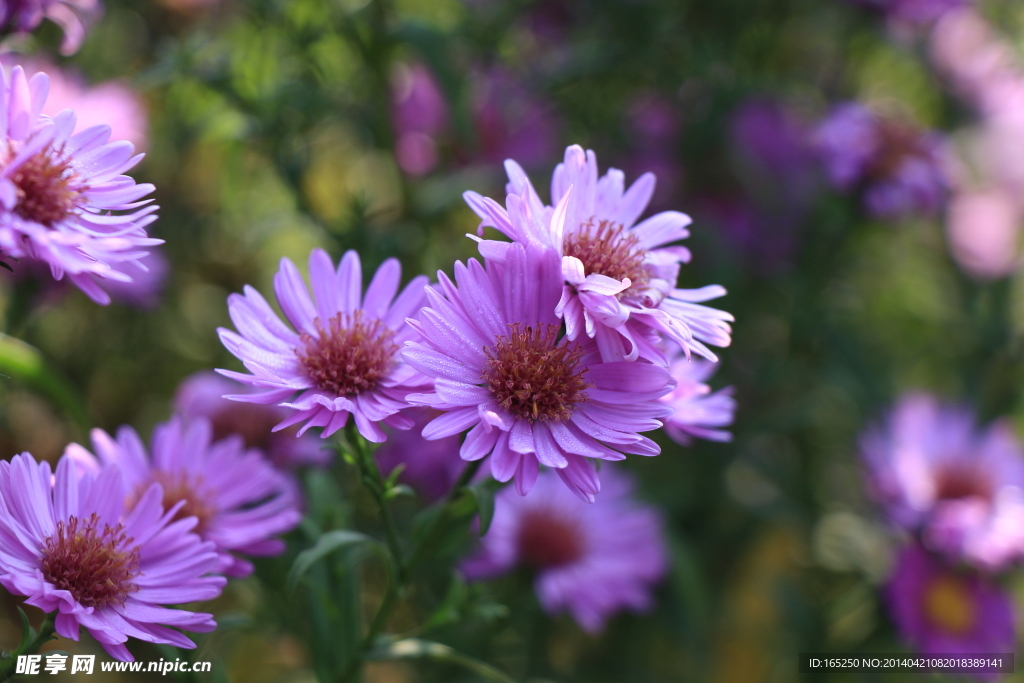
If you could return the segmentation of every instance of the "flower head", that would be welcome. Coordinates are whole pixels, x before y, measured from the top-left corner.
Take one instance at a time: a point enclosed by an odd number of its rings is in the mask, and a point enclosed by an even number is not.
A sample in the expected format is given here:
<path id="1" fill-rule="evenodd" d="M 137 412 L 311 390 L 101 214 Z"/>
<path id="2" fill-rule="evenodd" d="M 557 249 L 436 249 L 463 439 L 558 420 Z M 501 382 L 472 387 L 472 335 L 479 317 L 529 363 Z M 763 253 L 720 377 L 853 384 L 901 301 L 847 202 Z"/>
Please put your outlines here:
<path id="1" fill-rule="evenodd" d="M 154 191 L 152 185 L 135 183 L 129 176 L 120 175 L 141 161 L 142 155 L 133 155 L 133 145 L 125 141 L 109 143 L 110 127 L 95 126 L 74 134 L 76 115 L 67 109 L 51 118 L 40 115 L 48 93 L 48 75 L 40 73 L 28 80 L 21 66 L 13 68 L 0 85 L 0 133 L 3 137 L 0 161 L 0 251 L 6 257 L 35 259 L 47 263 L 55 280 L 66 276 L 88 296 L 102 305 L 111 300 L 102 287 L 104 281 L 132 282 L 132 277 L 120 268 L 129 265 L 146 271 L 141 259 L 149 253 L 145 249 L 163 242 L 147 236 L 144 228 L 154 221 L 157 208 L 142 198 Z"/>
<path id="2" fill-rule="evenodd" d="M 544 609 L 550 613 L 568 611 L 583 628 L 592 633 L 600 632 L 611 615 L 624 609 L 643 610 L 651 606 L 651 590 L 667 571 L 667 558 L 661 534 L 661 520 L 656 510 L 632 499 L 631 482 L 625 475 L 608 466 L 602 471 L 603 487 L 602 499 L 592 506 L 582 503 L 557 482 L 552 473 L 544 472 L 539 476 L 534 495 L 522 498 L 505 489 L 496 496 L 492 526 L 483 538 L 481 551 L 463 563 L 462 570 L 470 579 L 486 579 L 508 572 L 517 567 L 525 567 L 535 572 L 535 590 Z"/>
<path id="3" fill-rule="evenodd" d="M 657 342 L 661 334 L 684 348 L 715 361 L 716 357 L 705 344 L 727 346 L 730 341 L 732 315 L 698 303 L 724 295 L 725 289 L 715 285 L 693 290 L 676 288 L 680 265 L 691 258 L 687 248 L 669 245 L 688 236 L 689 216 L 668 210 L 636 223 L 654 192 L 655 178 L 648 172 L 626 190 L 622 173 L 614 168 L 599 179 L 595 153 L 573 146 L 566 150 L 564 162 L 554 170 L 551 195 L 556 208 L 544 206 L 522 168 L 512 160 L 505 162 L 509 177 L 507 207 L 469 191 L 463 197 L 482 220 L 480 234 L 485 226 L 494 227 L 516 243 L 537 245 L 553 249 L 561 258 L 562 295 L 557 303 L 557 314 L 565 321 L 567 336 L 573 341 L 584 335 L 596 339 L 606 360 L 645 358 L 664 363 L 666 359 Z M 488 259 L 503 261 L 510 243 L 478 239 L 481 254 Z"/>
<path id="4" fill-rule="evenodd" d="M 694 437 L 714 441 L 731 441 L 732 435 L 722 428 L 732 424 L 737 403 L 732 396 L 732 386 L 713 393 L 705 382 L 717 369 L 716 365 L 706 361 L 688 359 L 679 354 L 670 362 L 669 371 L 677 384 L 672 392 L 661 398 L 662 402 L 674 409 L 673 414 L 665 419 L 665 430 L 672 439 L 681 444 L 689 445 Z"/>
<path id="5" fill-rule="evenodd" d="M 271 466 L 258 450 L 245 450 L 240 436 L 233 436 L 214 443 L 210 423 L 200 417 L 186 425 L 179 417 L 154 429 L 149 452 L 134 430 L 126 426 L 118 430 L 116 440 L 102 430 L 93 429 L 91 438 L 95 456 L 78 444 L 68 445 L 67 454 L 86 467 L 96 470 L 114 470 L 120 473 L 130 502 L 137 506 L 153 482 L 162 485 L 164 509 L 174 510 L 175 519 L 196 518 L 195 530 L 204 540 L 213 542 L 220 556 L 220 571 L 230 576 L 245 576 L 253 572 L 252 564 L 236 555 L 266 556 L 278 554 L 284 550 L 284 542 L 274 536 L 293 529 L 300 520 L 296 499 L 286 477 Z"/>
<path id="6" fill-rule="evenodd" d="M 895 21 L 913 24 L 930 24 L 951 10 L 972 4 L 972 0 L 854 0 L 859 3 L 876 9 Z"/>
<path id="7" fill-rule="evenodd" d="M 114 657 L 125 662 L 134 660 L 125 645 L 128 637 L 193 649 L 195 643 L 171 627 L 196 632 L 211 632 L 216 626 L 211 615 L 164 607 L 217 597 L 225 582 L 224 577 L 208 575 L 219 565 L 215 547 L 191 532 L 198 521 L 180 517 L 180 506 L 162 510 L 163 490 L 155 483 L 138 491 L 135 506 L 127 510 L 125 485 L 116 469 L 93 474 L 67 457 L 61 458 L 54 476 L 47 462 L 38 463 L 26 452 L 0 464 L 0 583 L 13 594 L 27 597 L 26 603 L 56 614 L 55 625 L 58 635 L 78 641 L 81 625 Z"/>
<path id="8" fill-rule="evenodd" d="M 177 388 L 174 403 L 175 409 L 185 420 L 208 419 L 213 429 L 213 440 L 217 441 L 232 435 L 240 436 L 248 449 L 259 449 L 277 468 L 286 469 L 307 465 L 324 466 L 330 461 L 331 453 L 315 437 L 308 435 L 296 438 L 297 427 L 274 433 L 273 427 L 288 416 L 288 409 L 276 406 L 227 400 L 224 396 L 238 390 L 236 383 L 213 372 L 203 371 L 189 376 Z"/>
<path id="9" fill-rule="evenodd" d="M 884 217 L 900 216 L 910 213 L 933 213 L 939 208 L 946 195 L 949 183 L 944 167 L 942 145 L 937 134 L 920 131 L 902 122 L 881 117 L 860 104 L 846 104 L 837 107 L 816 129 L 814 136 L 818 152 L 830 181 L 841 191 L 862 187 L 863 202 L 870 213 Z"/>
<path id="10" fill-rule="evenodd" d="M 284 258 L 274 281 L 278 302 L 294 329 L 284 324 L 257 290 L 247 285 L 244 295 L 233 294 L 228 298 L 229 311 L 239 333 L 224 329 L 218 330 L 223 344 L 246 365 L 252 375 L 219 369 L 221 374 L 262 390 L 257 393 L 227 395 L 231 400 L 268 405 L 276 404 L 294 411 L 275 430 L 304 422 L 300 435 L 311 427 L 321 427 L 324 439 L 345 426 L 351 413 L 362 436 L 374 443 L 387 439 L 379 423 L 407 430 L 413 421 L 400 412 L 409 407 L 405 397 L 414 390 L 428 388 L 431 381 L 403 362 L 399 352 L 403 343 L 416 335 L 404 320 L 418 311 L 424 298 L 425 276 L 414 278 L 396 298 L 402 269 L 395 258 L 382 263 L 363 297 L 360 259 L 354 250 L 346 253 L 336 271 L 325 251 L 317 249 L 310 254 L 309 271 L 316 302 L 310 299 L 306 286 L 293 263 Z"/>
<path id="11" fill-rule="evenodd" d="M 900 633 L 919 652 L 934 654 L 1013 652 L 1016 640 L 1011 597 L 998 586 L 982 575 L 952 568 L 916 544 L 902 549 L 885 592 L 892 616 Z"/>
<path id="12" fill-rule="evenodd" d="M 656 400 L 670 390 L 673 383 L 666 369 L 646 362 L 602 362 L 596 344 L 585 337 L 576 342 L 563 335 L 554 309 L 562 289 L 558 257 L 553 251 L 514 242 L 505 252 L 504 263 L 455 263 L 455 284 L 442 272 L 438 289 L 428 291 L 429 304 L 413 324 L 421 339 L 406 346 L 405 361 L 435 380 L 434 392 L 410 395 L 410 400 L 446 413 L 426 426 L 422 436 L 432 440 L 470 430 L 459 452 L 464 460 L 478 460 L 490 454 L 491 473 L 499 481 L 515 480 L 517 490 L 524 495 L 534 486 L 540 464 L 556 469 L 560 477 L 581 497 L 592 501 L 599 488 L 597 476 L 585 458 L 619 460 L 627 453 L 655 455 L 661 451 L 655 443 L 638 433 L 659 427 L 670 410 Z"/>
<path id="13" fill-rule="evenodd" d="M 901 527 L 921 533 L 924 544 L 929 548 L 985 568 L 999 568 L 1024 554 L 1024 528 L 1020 524 L 1024 511 L 1024 450 L 1007 423 L 997 423 L 983 430 L 978 429 L 970 412 L 961 408 L 943 406 L 928 395 L 911 395 L 903 397 L 885 423 L 869 431 L 862 439 L 861 450 L 867 465 L 870 490 L 881 503 L 892 521 Z"/>

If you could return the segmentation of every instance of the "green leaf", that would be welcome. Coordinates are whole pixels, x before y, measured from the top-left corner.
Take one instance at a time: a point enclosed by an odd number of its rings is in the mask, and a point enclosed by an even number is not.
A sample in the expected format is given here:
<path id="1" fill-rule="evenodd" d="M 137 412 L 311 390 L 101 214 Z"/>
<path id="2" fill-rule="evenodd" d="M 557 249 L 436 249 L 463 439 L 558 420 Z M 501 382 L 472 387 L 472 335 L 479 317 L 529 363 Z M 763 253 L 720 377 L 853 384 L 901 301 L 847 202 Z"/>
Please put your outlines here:
<path id="1" fill-rule="evenodd" d="M 493 485 L 489 481 L 470 485 L 466 487 L 476 503 L 477 510 L 479 517 L 479 533 L 481 537 L 486 534 L 493 519 L 494 511 L 494 499 L 496 491 Z"/>
<path id="2" fill-rule="evenodd" d="M 377 545 L 376 541 L 370 537 L 355 531 L 341 529 L 327 532 L 321 535 L 314 546 L 302 552 L 298 555 L 289 572 L 286 585 L 289 592 L 293 591 L 307 571 L 317 562 L 334 552 L 365 544 L 370 545 Z"/>
<path id="3" fill-rule="evenodd" d="M 490 665 L 482 661 L 460 652 L 444 644 L 421 639 L 410 638 L 393 642 L 368 654 L 368 658 L 381 660 L 426 659 L 459 666 L 478 675 L 485 680 L 497 683 L 515 683 L 511 677 Z"/>
<path id="4" fill-rule="evenodd" d="M 402 496 L 406 496 L 415 497 L 415 491 L 407 485 L 402 484 L 388 488 L 385 494 L 385 499 L 390 500 Z"/>
<path id="5" fill-rule="evenodd" d="M 36 635 L 30 624 L 28 617 L 22 608 L 18 605 L 17 610 L 19 615 L 22 628 L 22 639 L 16 652 L 24 652 L 26 648 Z"/>
<path id="6" fill-rule="evenodd" d="M 439 606 L 423 625 L 422 631 L 427 631 L 457 620 L 468 592 L 466 582 L 459 573 L 454 572 L 446 593 Z"/>

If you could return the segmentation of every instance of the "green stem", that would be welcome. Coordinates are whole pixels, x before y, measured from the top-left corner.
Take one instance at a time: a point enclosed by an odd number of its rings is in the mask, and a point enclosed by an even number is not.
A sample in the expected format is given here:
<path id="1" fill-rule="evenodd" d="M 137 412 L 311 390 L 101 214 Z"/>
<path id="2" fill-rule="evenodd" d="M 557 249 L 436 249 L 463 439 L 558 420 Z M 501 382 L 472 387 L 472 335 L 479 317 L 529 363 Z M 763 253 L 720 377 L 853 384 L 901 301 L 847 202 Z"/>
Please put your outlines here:
<path id="1" fill-rule="evenodd" d="M 27 642 L 23 642 L 17 650 L 0 660 L 0 683 L 10 680 L 15 674 L 15 669 L 18 657 L 24 655 L 37 654 L 41 646 L 55 637 L 54 613 L 47 613 L 35 637 Z"/>

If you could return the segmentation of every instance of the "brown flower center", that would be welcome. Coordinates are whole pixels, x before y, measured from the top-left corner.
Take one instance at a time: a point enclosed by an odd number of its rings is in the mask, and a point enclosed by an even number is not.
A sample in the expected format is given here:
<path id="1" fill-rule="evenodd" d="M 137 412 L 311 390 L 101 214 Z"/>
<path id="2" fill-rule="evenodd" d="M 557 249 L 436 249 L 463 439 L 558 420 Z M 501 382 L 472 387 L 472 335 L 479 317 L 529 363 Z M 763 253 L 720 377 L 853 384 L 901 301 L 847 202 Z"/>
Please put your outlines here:
<path id="1" fill-rule="evenodd" d="M 935 487 L 935 495 L 937 500 L 958 500 L 967 498 L 976 497 L 987 501 L 991 500 L 994 492 L 991 479 L 976 468 L 957 466 L 947 466 L 940 469 L 936 474 Z"/>
<path id="2" fill-rule="evenodd" d="M 18 201 L 14 211 L 21 217 L 49 227 L 74 213 L 79 198 L 85 189 L 71 167 L 69 156 L 65 156 L 63 152 L 48 147 L 26 160 L 10 175 L 10 179 L 17 188 Z"/>
<path id="3" fill-rule="evenodd" d="M 578 525 L 570 520 L 561 519 L 551 511 L 535 510 L 526 513 L 521 520 L 517 540 L 518 554 L 523 564 L 536 569 L 549 569 L 570 564 L 578 560 L 584 554 L 584 542 Z"/>
<path id="4" fill-rule="evenodd" d="M 928 156 L 920 132 L 900 122 L 886 121 L 879 124 L 878 134 L 880 139 L 879 149 L 866 171 L 868 177 L 876 181 L 884 181 L 890 179 L 897 174 L 907 158 L 916 156 L 923 157 Z"/>
<path id="5" fill-rule="evenodd" d="M 943 575 L 932 580 L 925 590 L 924 599 L 924 611 L 928 619 L 933 625 L 950 634 L 957 635 L 964 635 L 974 627 L 978 616 L 976 606 L 969 586 L 963 578 L 950 575 Z"/>
<path id="6" fill-rule="evenodd" d="M 106 524 L 100 532 L 98 516 L 94 513 L 85 521 L 73 516 L 56 524 L 56 532 L 43 543 L 42 571 L 45 580 L 62 590 L 66 590 L 84 607 L 100 608 L 115 603 L 123 604 L 128 594 L 139 590 L 132 581 L 139 573 L 139 549 L 133 546 L 133 539 L 126 537 L 121 523 L 113 528 Z"/>
<path id="7" fill-rule="evenodd" d="M 577 346 L 555 345 L 559 330 L 558 326 L 546 325 L 536 328 L 515 323 L 509 326 L 509 335 L 497 338 L 495 346 L 486 348 L 487 364 L 483 377 L 500 406 L 517 417 L 535 421 L 561 421 L 569 418 L 575 405 L 588 400 L 585 391 L 590 385 L 582 378 L 587 370 L 576 370 L 583 353 Z"/>
<path id="8" fill-rule="evenodd" d="M 395 363 L 394 357 L 400 347 L 392 341 L 395 333 L 378 319 L 367 320 L 360 309 L 351 314 L 338 314 L 329 319 L 326 330 L 319 318 L 315 321 L 318 336 L 303 333 L 301 337 L 304 347 L 296 352 L 308 376 L 320 390 L 331 392 L 339 396 L 350 396 L 375 389 Z"/>
<path id="9" fill-rule="evenodd" d="M 583 263 L 585 274 L 601 274 L 619 281 L 629 277 L 632 287 L 639 287 L 646 283 L 650 278 L 644 265 L 645 250 L 640 247 L 638 238 L 634 234 L 627 232 L 622 224 L 603 219 L 596 223 L 593 217 L 581 225 L 579 230 L 567 236 L 564 241 L 563 250 L 566 256 L 576 257 Z"/>
<path id="10" fill-rule="evenodd" d="M 191 476 L 183 472 L 169 472 L 154 470 L 149 480 L 138 486 L 130 497 L 126 506 L 130 511 L 153 483 L 160 484 L 163 492 L 162 505 L 165 512 L 181 501 L 185 502 L 174 516 L 172 522 L 190 517 L 194 517 L 199 521 L 193 531 L 201 536 L 207 529 L 209 523 L 216 513 L 216 509 L 203 484 L 202 477 L 198 475 Z"/>

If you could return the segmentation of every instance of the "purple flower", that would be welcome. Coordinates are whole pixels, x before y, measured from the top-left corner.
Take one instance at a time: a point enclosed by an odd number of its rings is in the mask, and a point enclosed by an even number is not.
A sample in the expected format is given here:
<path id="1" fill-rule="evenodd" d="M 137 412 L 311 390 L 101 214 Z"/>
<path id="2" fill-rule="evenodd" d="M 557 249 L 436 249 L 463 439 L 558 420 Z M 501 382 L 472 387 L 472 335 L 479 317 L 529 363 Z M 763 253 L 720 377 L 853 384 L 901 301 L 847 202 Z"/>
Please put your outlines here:
<path id="1" fill-rule="evenodd" d="M 0 31 L 30 32 L 35 29 L 44 19 L 48 19 L 59 25 L 65 33 L 61 46 L 61 54 L 68 55 L 75 53 L 80 47 L 89 24 L 98 19 L 102 12 L 102 6 L 99 0 L 5 0 L 0 6 Z"/>
<path id="2" fill-rule="evenodd" d="M 507 208 L 472 191 L 464 194 L 467 203 L 482 220 L 479 233 L 487 226 L 493 227 L 517 243 L 537 244 L 555 250 L 561 258 L 562 297 L 557 304 L 558 315 L 565 320 L 568 339 L 575 340 L 583 335 L 595 338 L 605 360 L 646 358 L 664 364 L 665 355 L 657 343 L 661 334 L 687 350 L 717 361 L 705 344 L 729 346 L 733 315 L 698 304 L 725 295 L 724 288 L 714 285 L 696 289 L 676 289 L 681 264 L 688 261 L 691 253 L 683 246 L 666 246 L 688 236 L 689 216 L 675 211 L 661 212 L 637 224 L 654 191 L 655 177 L 648 172 L 626 190 L 622 172 L 612 169 L 599 179 L 595 154 L 572 145 L 553 174 L 551 195 L 558 205 L 557 210 L 544 206 L 522 168 L 514 160 L 505 162 L 509 177 Z M 502 261 L 511 244 L 504 242 L 479 239 L 480 252 L 485 258 Z"/>
<path id="3" fill-rule="evenodd" d="M 154 428 L 149 452 L 136 432 L 126 425 L 118 430 L 116 440 L 102 430 L 93 429 L 91 438 L 95 456 L 79 444 L 70 444 L 65 453 L 92 470 L 115 470 L 121 474 L 126 492 L 137 508 L 153 482 L 161 485 L 164 510 L 174 510 L 174 519 L 196 518 L 195 530 L 204 540 L 213 542 L 220 556 L 219 572 L 234 577 L 248 576 L 253 570 L 252 564 L 236 555 L 268 556 L 283 553 L 285 543 L 274 536 L 293 529 L 301 519 L 289 481 L 255 450 L 246 450 L 240 437 L 234 436 L 214 443 L 209 421 L 199 418 L 185 425 L 179 417 Z"/>
<path id="4" fill-rule="evenodd" d="M 646 362 L 602 362 L 596 344 L 584 337 L 585 344 L 563 337 L 555 308 L 562 290 L 558 256 L 553 251 L 514 243 L 506 249 L 504 263 L 470 261 L 454 265 L 457 285 L 441 272 L 438 289 L 428 291 L 429 302 L 417 321 L 411 321 L 422 339 L 408 344 L 403 354 L 408 363 L 436 380 L 433 392 L 410 395 L 410 401 L 446 412 L 423 429 L 423 436 L 431 441 L 469 430 L 460 450 L 462 459 L 472 461 L 491 455 L 491 472 L 499 482 L 515 478 L 516 489 L 525 496 L 536 481 L 539 463 L 555 469 L 566 484 L 583 499 L 592 501 L 599 488 L 598 477 L 585 458 L 623 460 L 625 453 L 656 455 L 661 451 L 653 441 L 637 433 L 657 428 L 670 409 L 656 401 L 673 387 L 666 369 Z"/>
<path id="5" fill-rule="evenodd" d="M 396 138 L 395 147 L 398 164 L 405 171 L 413 175 L 422 175 L 432 170 L 438 164 L 437 137 L 446 127 L 448 120 L 448 105 L 441 90 L 429 69 L 418 63 L 398 71 L 393 83 L 392 94 L 392 120 Z"/>
<path id="6" fill-rule="evenodd" d="M 868 431 L 861 440 L 861 449 L 868 471 L 869 489 L 895 524 L 920 533 L 927 547 L 986 569 L 998 569 L 1024 554 L 1024 526 L 1019 522 L 1024 516 L 1024 450 L 1007 422 L 997 422 L 982 431 L 978 429 L 970 412 L 962 408 L 942 406 L 932 396 L 915 394 L 902 398 L 885 423 Z"/>
<path id="7" fill-rule="evenodd" d="M 351 413 L 363 438 L 378 443 L 387 439 L 378 422 L 399 429 L 409 429 L 413 420 L 399 412 L 409 407 L 405 397 L 411 392 L 429 387 L 430 381 L 403 362 L 399 353 L 403 343 L 416 335 L 404 322 L 421 308 L 427 277 L 415 277 L 396 298 L 402 270 L 396 258 L 381 264 L 363 297 L 360 259 L 354 250 L 346 253 L 336 271 L 327 253 L 317 248 L 309 257 L 309 274 L 316 301 L 315 306 L 297 269 L 289 259 L 283 258 L 274 282 L 278 303 L 294 329 L 283 323 L 256 289 L 246 286 L 244 295 L 233 294 L 227 299 L 231 317 L 239 333 L 219 328 L 221 340 L 252 374 L 218 370 L 223 375 L 260 389 L 258 393 L 228 395 L 231 400 L 267 405 L 276 404 L 293 410 L 292 415 L 275 427 L 276 431 L 305 421 L 299 435 L 311 427 L 322 427 L 323 439 L 345 426 Z"/>
<path id="8" fill-rule="evenodd" d="M 651 590 L 667 571 L 667 559 L 661 532 L 661 520 L 657 510 L 633 500 L 631 480 L 609 466 L 602 473 L 604 492 L 601 501 L 593 505 L 583 504 L 558 483 L 550 472 L 542 473 L 537 482 L 535 494 L 522 499 L 507 488 L 497 495 L 492 526 L 483 538 L 481 551 L 463 563 L 462 570 L 471 580 L 487 579 L 523 566 L 535 571 L 535 590 L 544 609 L 551 614 L 566 611 L 588 632 L 599 633 L 611 615 L 625 609 L 641 611 L 652 605 Z"/>
<path id="9" fill-rule="evenodd" d="M 881 118 L 862 105 L 852 103 L 838 106 L 815 130 L 814 139 L 828 178 L 837 189 L 848 191 L 860 186 L 864 204 L 869 212 L 879 217 L 892 217 L 915 213 L 933 213 L 939 209 L 946 196 L 949 184 L 944 167 L 942 144 L 937 134 L 917 130 L 900 122 Z"/>
<path id="10" fill-rule="evenodd" d="M 289 410 L 280 407 L 227 400 L 224 396 L 238 390 L 236 383 L 213 372 L 202 371 L 191 375 L 180 384 L 175 395 L 174 408 L 187 421 L 204 418 L 210 421 L 215 442 L 234 434 L 242 438 L 247 448 L 260 450 L 279 469 L 289 469 L 300 466 L 324 466 L 331 460 L 331 451 L 323 447 L 318 439 L 309 435 L 296 438 L 297 427 L 274 433 L 272 428 L 288 416 Z"/>
<path id="11" fill-rule="evenodd" d="M 885 592 L 891 614 L 901 635 L 919 652 L 934 654 L 960 654 L 1014 652 L 1015 647 L 1015 622 L 1011 597 L 997 585 L 978 573 L 953 569 L 916 544 L 902 549 Z"/>
<path id="12" fill-rule="evenodd" d="M 666 433 L 679 444 L 689 445 L 694 437 L 721 442 L 732 441 L 732 434 L 721 428 L 733 424 L 736 403 L 731 386 L 711 394 L 711 388 L 705 382 L 717 369 L 716 365 L 707 361 L 691 360 L 679 354 L 670 363 L 669 370 L 677 385 L 672 392 L 661 398 L 662 402 L 674 409 L 674 413 L 664 421 Z"/>
<path id="13" fill-rule="evenodd" d="M 130 264 L 144 269 L 138 262 L 148 253 L 146 249 L 163 241 L 148 237 L 144 228 L 155 220 L 157 207 L 142 199 L 154 189 L 150 184 L 136 184 L 132 178 L 121 174 L 136 165 L 143 155 L 133 155 L 133 145 L 127 141 L 108 143 L 110 128 L 98 125 L 73 135 L 77 119 L 71 110 L 65 110 L 51 119 L 40 114 L 47 96 L 48 77 L 40 72 L 29 81 L 21 67 L 15 67 L 0 88 L 0 131 L 6 136 L 5 160 L 0 171 L 0 251 L 6 257 L 35 259 L 47 263 L 55 280 L 66 276 L 96 303 L 107 304 L 111 299 L 101 286 L 104 281 L 131 282 L 131 277 L 118 268 Z"/>
<path id="14" fill-rule="evenodd" d="M 194 642 L 168 626 L 195 632 L 210 632 L 216 627 L 211 615 L 164 607 L 217 597 L 226 581 L 223 577 L 207 575 L 219 565 L 214 545 L 191 533 L 196 519 L 180 519 L 179 508 L 161 510 L 162 488 L 155 484 L 137 491 L 134 508 L 126 510 L 126 492 L 120 474 L 112 468 L 94 475 L 76 466 L 70 457 L 61 458 L 54 476 L 47 462 L 38 463 L 26 452 L 0 464 L 0 583 L 13 594 L 27 596 L 26 603 L 56 614 L 55 625 L 58 635 L 78 641 L 80 626 L 84 626 L 112 657 L 122 661 L 134 661 L 124 644 L 130 636 L 148 642 L 195 648 Z"/>

